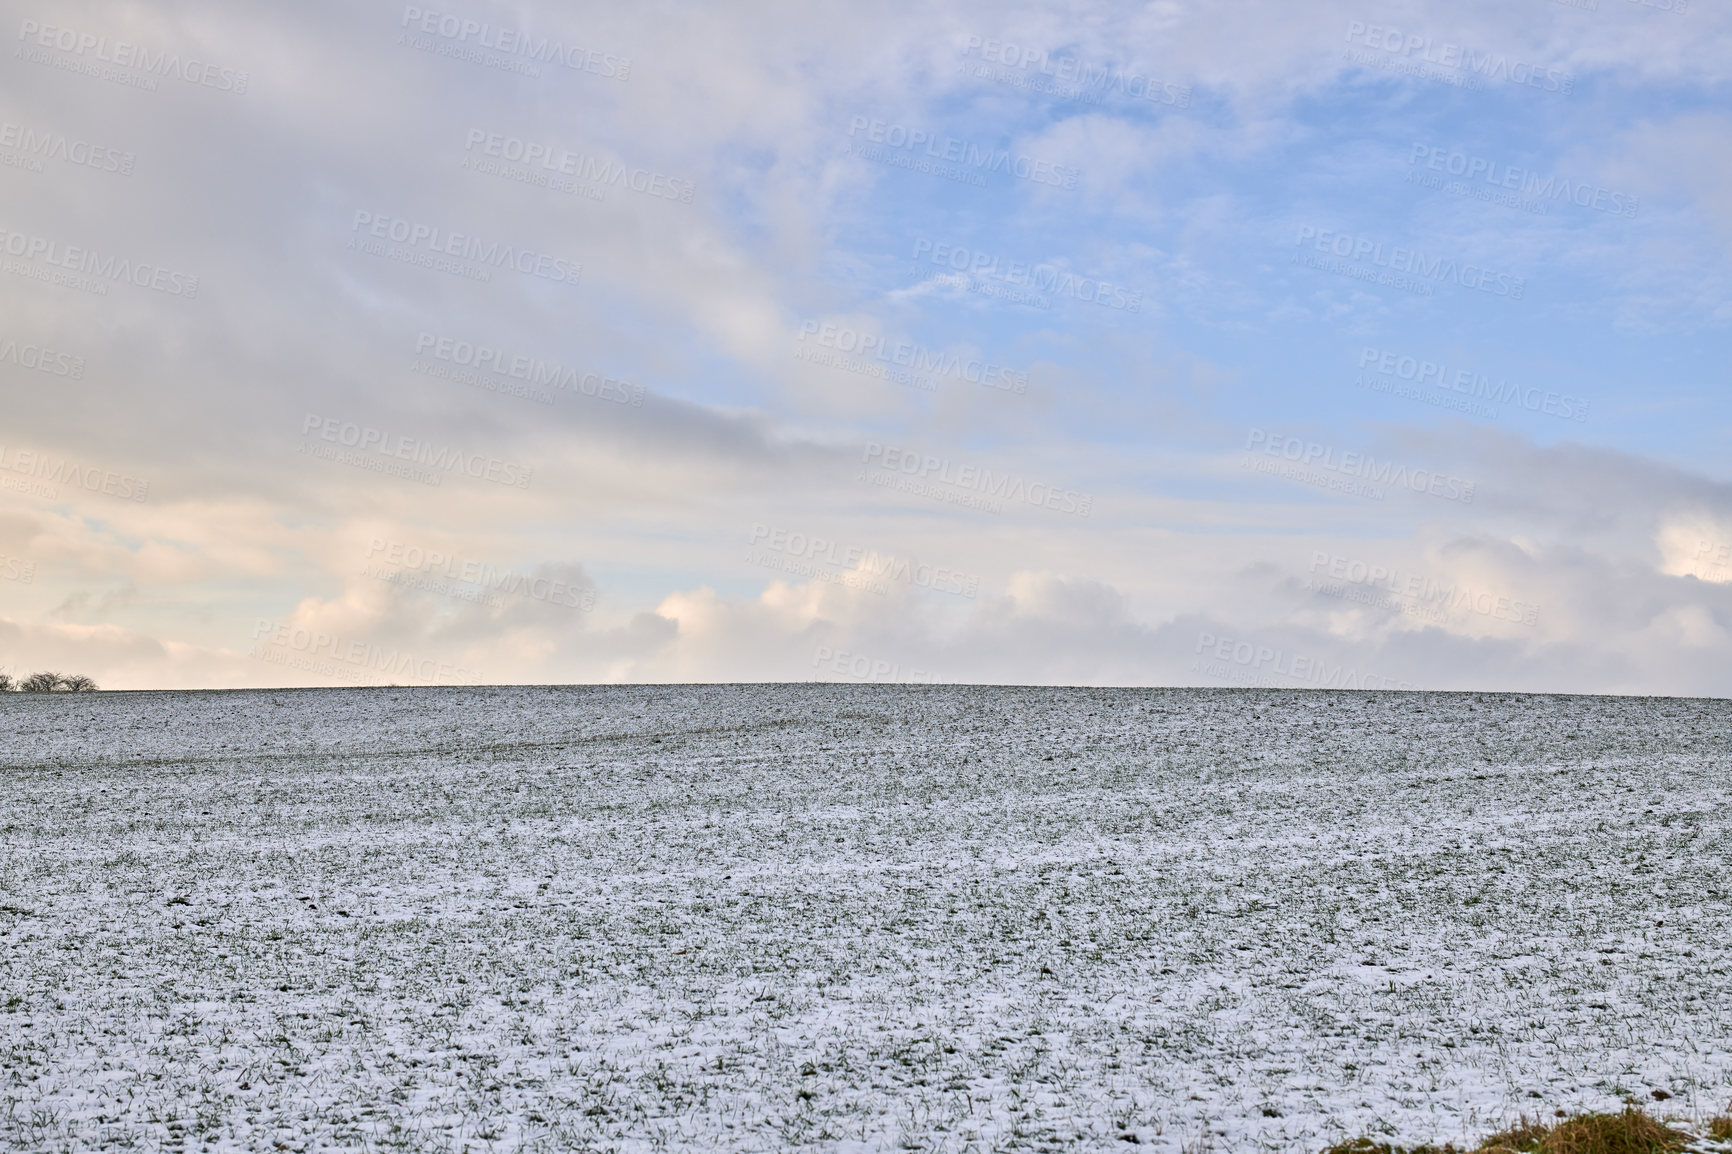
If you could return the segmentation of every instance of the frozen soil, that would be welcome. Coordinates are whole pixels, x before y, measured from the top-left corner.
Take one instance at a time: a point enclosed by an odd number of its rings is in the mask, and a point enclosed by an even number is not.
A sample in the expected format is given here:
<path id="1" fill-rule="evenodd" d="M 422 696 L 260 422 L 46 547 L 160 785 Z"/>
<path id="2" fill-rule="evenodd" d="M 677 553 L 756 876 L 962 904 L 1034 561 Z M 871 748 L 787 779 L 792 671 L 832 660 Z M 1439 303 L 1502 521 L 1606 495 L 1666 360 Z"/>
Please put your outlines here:
<path id="1" fill-rule="evenodd" d="M 141 1149 L 1310 1150 L 1359 1133 L 1412 1142 L 1473 1139 L 1527 1114 L 1647 1103 L 1663 1115 L 1701 1120 L 1732 1101 L 1732 939 L 1728 938 L 1732 703 L 1498 695 L 797 685 L 793 686 L 327 690 L 0 697 L 0 1149 Z"/>

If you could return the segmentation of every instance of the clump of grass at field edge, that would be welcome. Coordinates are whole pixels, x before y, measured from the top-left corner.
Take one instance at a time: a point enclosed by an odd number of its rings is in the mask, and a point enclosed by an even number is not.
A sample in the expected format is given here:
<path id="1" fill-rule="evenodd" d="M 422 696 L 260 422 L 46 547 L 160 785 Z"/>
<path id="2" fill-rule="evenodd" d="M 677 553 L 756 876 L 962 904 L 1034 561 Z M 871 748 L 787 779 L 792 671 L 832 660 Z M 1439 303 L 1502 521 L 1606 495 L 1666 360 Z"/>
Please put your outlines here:
<path id="1" fill-rule="evenodd" d="M 1670 1154 L 1690 1149 L 1700 1138 L 1632 1107 L 1619 1114 L 1591 1113 L 1565 1118 L 1553 1123 L 1524 1119 L 1517 1126 L 1493 1135 L 1474 1148 L 1461 1148 L 1451 1144 L 1404 1147 L 1362 1138 L 1329 1146 L 1322 1154 Z M 1706 1137 L 1718 1142 L 1732 1143 L 1732 1116 L 1720 1116 L 1708 1122 Z"/>

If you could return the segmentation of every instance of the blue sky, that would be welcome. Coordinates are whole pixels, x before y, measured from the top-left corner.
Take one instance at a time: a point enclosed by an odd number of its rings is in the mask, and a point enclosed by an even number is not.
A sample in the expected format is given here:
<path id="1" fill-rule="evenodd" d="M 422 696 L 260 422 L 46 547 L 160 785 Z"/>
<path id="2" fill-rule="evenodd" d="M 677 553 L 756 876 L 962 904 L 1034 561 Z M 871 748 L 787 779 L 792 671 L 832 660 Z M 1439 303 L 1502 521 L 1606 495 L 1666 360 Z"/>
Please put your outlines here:
<path id="1" fill-rule="evenodd" d="M 520 4 L 141 8 L 94 2 L 13 10 L 0 154 L 10 264 L 0 280 L 0 667 L 75 667 L 116 688 L 450 681 L 878 680 L 1367 686 L 1725 694 L 1732 665 L 1732 519 L 1726 379 L 1732 215 L 1731 17 L 1708 6 L 1420 3 L 874 6 L 588 9 Z M 1322 680 L 1292 673 L 1300 652 L 1325 662 Z M 140 282 L 111 277 L 116 258 L 152 271 Z"/>

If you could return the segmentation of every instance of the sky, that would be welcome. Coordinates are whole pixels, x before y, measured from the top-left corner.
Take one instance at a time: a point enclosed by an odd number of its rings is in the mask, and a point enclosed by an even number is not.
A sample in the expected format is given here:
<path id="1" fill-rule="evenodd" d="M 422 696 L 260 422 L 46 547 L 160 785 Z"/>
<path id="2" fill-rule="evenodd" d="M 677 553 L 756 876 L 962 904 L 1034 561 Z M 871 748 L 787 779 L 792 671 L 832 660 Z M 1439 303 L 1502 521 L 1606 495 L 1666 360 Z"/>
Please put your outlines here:
<path id="1" fill-rule="evenodd" d="M 0 136 L 0 670 L 84 673 L 108 689 L 404 684 L 757 681 L 942 682 L 1727 695 L 1732 687 L 1732 9 L 1695 0 L 1212 1 L 1137 4 L 223 4 L 6 1 Z"/>

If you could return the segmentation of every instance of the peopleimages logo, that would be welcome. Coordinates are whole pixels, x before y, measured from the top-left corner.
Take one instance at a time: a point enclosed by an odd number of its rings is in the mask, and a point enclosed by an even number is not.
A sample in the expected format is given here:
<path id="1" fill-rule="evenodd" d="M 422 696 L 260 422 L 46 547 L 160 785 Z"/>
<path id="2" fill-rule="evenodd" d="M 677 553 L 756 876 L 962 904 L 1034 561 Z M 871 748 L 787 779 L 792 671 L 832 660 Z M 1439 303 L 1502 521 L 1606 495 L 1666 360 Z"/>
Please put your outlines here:
<path id="1" fill-rule="evenodd" d="M 121 41 L 110 43 L 107 37 L 28 19 L 23 19 L 17 39 L 29 47 L 49 48 L 71 56 L 139 71 L 161 78 L 175 77 L 193 85 L 240 94 L 247 92 L 248 76 L 246 72 L 222 67 L 168 51 L 153 52 L 148 48 Z M 72 71 L 88 71 L 86 67 Z"/>
<path id="2" fill-rule="evenodd" d="M 374 454 L 388 461 L 399 461 L 446 473 L 459 472 L 470 477 L 527 489 L 533 476 L 533 467 L 476 453 L 471 453 L 407 436 L 395 436 L 375 428 L 308 413 L 303 420 L 303 438 L 316 434 L 322 441 L 364 454 Z M 438 484 L 439 473 L 432 473 L 433 483 Z M 308 452 L 314 456 L 328 456 L 317 452 Z M 302 445 L 298 451 L 307 452 L 307 447 Z"/>
<path id="3" fill-rule="evenodd" d="M 1002 173 L 1035 183 L 1068 189 L 1076 189 L 1080 174 L 1080 169 L 1036 159 L 1024 154 L 986 147 L 948 135 L 941 137 L 929 131 L 856 115 L 850 122 L 849 138 L 898 150 L 910 155 L 919 154 L 934 163 L 960 165 L 962 171 L 981 174 Z"/>
<path id="4" fill-rule="evenodd" d="M 1366 346 L 1362 352 L 1359 363 L 1361 370 L 1371 368 L 1380 375 L 1420 385 L 1428 385 L 1476 399 L 1517 406 L 1528 411 L 1580 422 L 1587 419 L 1590 402 L 1573 395 L 1531 386 L 1524 387 L 1504 380 L 1493 381 L 1490 377 L 1470 369 L 1451 370 L 1447 365 Z"/>
<path id="5" fill-rule="evenodd" d="M 102 281 L 122 283 L 188 299 L 198 297 L 199 277 L 146 262 L 137 262 L 111 254 L 107 255 L 86 247 L 66 244 L 50 238 L 0 228 L 0 250 L 8 256 L 41 263 L 71 275 L 70 286 L 106 295 L 107 287 Z M 21 275 L 32 275 L 32 269 L 22 265 L 6 270 Z M 50 275 L 37 269 L 38 279 L 45 279 Z"/>
<path id="6" fill-rule="evenodd" d="M 766 548 L 774 552 L 858 574 L 868 581 L 903 581 L 916 586 L 972 598 L 977 596 L 980 577 L 949 568 L 884 554 L 855 545 L 848 545 L 822 537 L 758 523 L 751 530 L 749 542 L 754 548 Z"/>
<path id="7" fill-rule="evenodd" d="M 1487 80 L 1497 80 L 1568 96 L 1573 90 L 1573 76 L 1558 69 L 1539 65 L 1491 52 L 1481 52 L 1448 42 L 1437 43 L 1430 37 L 1403 33 L 1398 29 L 1350 21 L 1345 39 L 1350 43 L 1358 43 L 1404 61 L 1444 68 Z"/>
<path id="8" fill-rule="evenodd" d="M 347 671 L 335 666 L 324 666 L 318 660 L 323 657 L 357 668 L 393 677 L 411 677 L 422 681 L 449 684 L 474 684 L 481 680 L 479 673 L 456 664 L 420 656 L 396 647 L 387 648 L 371 642 L 344 638 L 340 635 L 302 627 L 293 627 L 266 618 L 257 618 L 253 633 L 254 645 L 248 655 L 270 663 L 328 675 L 347 675 Z"/>
<path id="9" fill-rule="evenodd" d="M 1165 82 L 1134 71 L 1128 72 L 1112 66 L 1091 63 L 1074 56 L 1053 56 L 1045 50 L 1018 45 L 1012 42 L 970 35 L 961 53 L 965 58 L 977 55 L 984 63 L 1019 69 L 1030 74 L 1028 87 L 1032 90 L 1087 103 L 1101 103 L 1105 94 L 1113 92 L 1128 98 L 1183 108 L 1189 106 L 1191 95 L 1190 87 Z M 1004 82 L 1006 77 L 988 77 Z"/>
<path id="10" fill-rule="evenodd" d="M 1701 579 L 1719 582 L 1727 580 L 1732 574 L 1732 543 L 1722 542 L 1717 543 L 1706 539 L 1699 539 L 1694 558 L 1700 570 L 1696 575 Z"/>
<path id="11" fill-rule="evenodd" d="M 490 132 L 476 128 L 467 132 L 465 167 L 496 175 L 511 176 L 511 172 L 498 164 L 486 169 L 487 160 L 477 160 L 474 154 L 497 161 L 520 164 L 532 172 L 538 167 L 549 175 L 555 174 L 598 186 L 622 188 L 650 197 L 690 204 L 695 192 L 695 183 L 643 168 L 630 168 L 619 162 L 545 143 Z M 531 178 L 526 183 L 539 183 Z"/>
<path id="12" fill-rule="evenodd" d="M 810 337 L 818 346 L 896 366 L 914 373 L 947 376 L 1007 392 L 1027 393 L 1028 373 L 976 358 L 965 358 L 953 353 L 936 352 L 925 347 L 907 342 L 889 343 L 881 336 L 827 323 L 808 321 L 803 323 L 798 340 L 803 343 Z"/>
<path id="13" fill-rule="evenodd" d="M 1102 307 L 1129 312 L 1139 312 L 1144 293 L 1093 278 L 1081 277 L 1050 264 L 1011 260 L 1001 261 L 998 256 L 962 246 L 920 238 L 914 241 L 912 259 L 917 262 L 924 261 L 952 271 L 1001 280 L 1009 285 L 1059 297 L 1067 297 Z"/>
<path id="14" fill-rule="evenodd" d="M 1339 452 L 1331 446 L 1254 428 L 1248 434 L 1246 451 L 1285 462 L 1299 470 L 1317 469 L 1344 479 L 1343 490 L 1356 492 L 1365 485 L 1371 487 L 1365 494 L 1381 500 L 1384 485 L 1465 503 L 1472 503 L 1476 483 L 1434 470 L 1416 469 L 1355 451 Z M 1256 460 L 1254 455 L 1249 461 L 1255 466 Z"/>
<path id="15" fill-rule="evenodd" d="M 642 407 L 645 393 L 643 386 L 593 372 L 565 366 L 483 344 L 440 336 L 422 330 L 416 339 L 416 351 L 473 373 L 440 372 L 437 366 L 425 366 L 417 361 L 417 370 L 430 376 L 445 377 L 494 391 L 499 391 L 488 377 L 503 377 L 523 383 L 531 389 L 557 389 L 623 405 Z"/>
<path id="16" fill-rule="evenodd" d="M 64 484 L 90 492 L 100 492 L 120 499 L 141 502 L 148 498 L 150 481 L 38 451 L 12 449 L 0 443 L 0 473 L 10 473 L 34 479 L 45 484 L 20 486 L 9 478 L 0 478 L 6 489 L 17 489 L 53 499 L 58 495 L 52 488 L 52 484 Z"/>
<path id="17" fill-rule="evenodd" d="M 21 156 L 34 162 L 34 171 L 41 171 L 41 160 L 58 160 L 71 165 L 122 175 L 132 175 L 135 164 L 135 155 L 110 146 L 96 144 L 61 133 L 36 129 L 4 120 L 0 125 L 0 148 L 15 149 Z"/>
<path id="18" fill-rule="evenodd" d="M 566 43 L 548 36 L 538 36 L 522 30 L 459 17 L 411 5 L 406 7 L 399 27 L 446 40 L 450 45 L 495 51 L 506 57 L 518 57 L 539 63 L 556 63 L 568 69 L 624 82 L 630 79 L 631 59 Z"/>
<path id="19" fill-rule="evenodd" d="M 989 511 L 998 512 L 997 502 L 1021 502 L 1031 506 L 1088 517 L 1092 509 L 1092 495 L 969 464 L 954 464 L 951 460 L 873 441 L 865 444 L 862 461 L 869 467 L 875 465 L 891 476 L 897 476 L 923 485 L 940 484 L 980 494 L 990 502 Z"/>
<path id="20" fill-rule="evenodd" d="M 1630 218 L 1637 216 L 1640 198 L 1599 185 L 1552 176 L 1543 176 L 1531 170 L 1441 147 L 1417 142 L 1412 147 L 1409 160 L 1410 172 L 1420 168 L 1461 178 L 1465 182 L 1482 182 L 1493 190 L 1508 190 L 1511 194 L 1538 202 L 1566 202 L 1579 207 Z"/>
<path id="21" fill-rule="evenodd" d="M 388 215 L 356 210 L 350 231 L 365 235 L 350 239 L 350 247 L 360 247 L 356 241 L 368 238 L 387 240 L 402 246 L 411 263 L 434 265 L 437 258 L 448 257 L 475 265 L 510 269 L 525 275 L 574 286 L 579 283 L 583 265 L 559 257 L 509 245 L 485 241 L 476 236 L 449 231 L 430 225 Z M 368 250 L 375 255 L 393 255 L 389 252 Z"/>
<path id="22" fill-rule="evenodd" d="M 866 655 L 819 645 L 815 650 L 813 666 L 825 666 L 827 672 L 860 680 L 873 682 L 935 684 L 939 682 L 938 674 L 911 668 L 905 674 L 899 663 L 876 659 Z"/>
<path id="23" fill-rule="evenodd" d="M 1333 596 L 1346 595 L 1343 585 L 1352 585 L 1410 602 L 1410 606 L 1386 599 L 1364 602 L 1379 607 L 1409 612 L 1413 608 L 1439 610 L 1446 621 L 1448 611 L 1466 611 L 1485 617 L 1531 626 L 1537 625 L 1539 606 L 1535 603 L 1513 598 L 1485 589 L 1475 589 L 1464 582 L 1440 579 L 1358 559 L 1316 550 L 1312 558 L 1310 590 Z M 1325 584 L 1324 576 L 1336 584 Z"/>
<path id="24" fill-rule="evenodd" d="M 1303 248 L 1309 240 L 1315 251 L 1353 262 L 1367 262 L 1374 266 L 1423 281 L 1448 281 L 1486 293 L 1521 300 L 1525 289 L 1525 278 L 1445 258 L 1429 258 L 1419 249 L 1393 246 L 1386 249 L 1383 242 L 1360 236 L 1304 225 L 1299 228 L 1295 244 Z"/>
<path id="25" fill-rule="evenodd" d="M 403 578 L 405 574 L 422 575 L 481 587 L 493 593 L 503 593 L 560 606 L 589 611 L 595 604 L 595 588 L 546 577 L 501 569 L 491 563 L 467 559 L 440 551 L 375 537 L 371 539 L 367 555 L 369 559 L 380 557 L 395 570 L 389 574 L 367 574 L 412 588 L 420 587 Z M 432 592 L 450 592 L 446 589 L 431 588 Z"/>
<path id="26" fill-rule="evenodd" d="M 1191 672 L 1225 679 L 1258 681 L 1262 678 L 1277 678 L 1334 689 L 1375 690 L 1411 690 L 1418 687 L 1405 681 L 1357 670 L 1338 660 L 1331 666 L 1328 658 L 1290 652 L 1281 647 L 1221 636 L 1209 631 L 1201 631 L 1196 642 Z M 1283 684 L 1271 681 L 1265 684 Z"/>
<path id="27" fill-rule="evenodd" d="M 20 342 L 14 339 L 0 339 L 0 364 L 10 363 L 20 367 L 58 376 L 79 379 L 84 376 L 85 362 L 83 357 L 50 349 L 40 345 Z"/>

